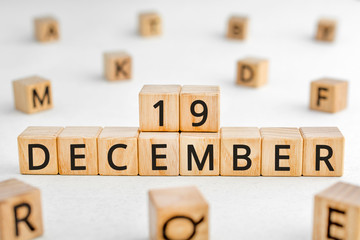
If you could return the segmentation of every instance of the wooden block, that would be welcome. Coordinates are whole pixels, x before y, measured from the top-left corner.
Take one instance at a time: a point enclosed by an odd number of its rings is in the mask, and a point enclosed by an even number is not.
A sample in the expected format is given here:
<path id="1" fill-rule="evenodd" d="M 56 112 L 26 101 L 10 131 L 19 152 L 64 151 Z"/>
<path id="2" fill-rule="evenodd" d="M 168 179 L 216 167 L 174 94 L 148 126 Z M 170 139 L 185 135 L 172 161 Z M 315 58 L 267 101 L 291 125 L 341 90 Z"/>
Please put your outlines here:
<path id="1" fill-rule="evenodd" d="M 33 113 L 53 108 L 52 94 L 51 83 L 49 80 L 36 76 L 25 78 L 13 81 L 13 86 L 15 105 L 16 109 L 26 113 Z"/>
<path id="2" fill-rule="evenodd" d="M 227 37 L 231 39 L 244 40 L 247 38 L 248 32 L 248 22 L 249 22 L 247 17 L 237 16 L 233 16 L 229 19 L 228 26 Z"/>
<path id="3" fill-rule="evenodd" d="M 315 196 L 314 214 L 313 233 L 313 239 L 316 240 L 360 240 L 360 187 L 358 186 L 341 182 L 338 182 Z"/>
<path id="4" fill-rule="evenodd" d="M 39 18 L 35 18 L 34 22 L 35 28 L 35 37 L 37 41 L 42 42 L 51 42 L 59 40 L 60 36 L 59 29 L 59 24 L 57 20 L 55 18 L 51 17 L 41 17 Z"/>
<path id="5" fill-rule="evenodd" d="M 101 133 L 98 138 L 98 151 L 99 173 L 101 175 L 138 175 L 138 134 L 139 136 L 138 128 L 134 127 L 105 127 Z"/>
<path id="6" fill-rule="evenodd" d="M 221 168 L 221 175 L 228 176 L 260 176 L 261 164 L 260 166 L 261 148 L 261 138 L 259 129 L 255 127 L 222 127 L 221 130 Z"/>
<path id="7" fill-rule="evenodd" d="M 302 162 L 303 144 L 303 140 L 299 130 L 296 128 L 261 128 L 260 131 L 262 138 L 262 176 L 301 176 L 302 172 Z"/>
<path id="8" fill-rule="evenodd" d="M 107 80 L 111 81 L 122 80 L 127 80 L 131 79 L 132 75 L 132 59 L 130 55 L 125 52 L 120 51 L 118 52 L 110 52 L 104 53 L 104 76 L 105 76 Z"/>
<path id="9" fill-rule="evenodd" d="M 220 159 L 220 133 L 188 133 L 182 132 L 180 135 L 180 175 L 195 175 L 212 176 L 219 175 Z"/>
<path id="10" fill-rule="evenodd" d="M 57 148 L 56 144 L 57 140 L 57 137 L 63 129 L 62 127 L 29 127 L 21 133 L 18 137 L 18 144 L 19 160 L 20 172 L 23 174 L 58 174 Z"/>
<path id="11" fill-rule="evenodd" d="M 35 238 L 41 236 L 43 233 L 43 226 L 41 202 L 40 190 L 27 184 L 15 179 L 11 179 L 0 182 L 0 240 L 26 240 Z"/>
<path id="12" fill-rule="evenodd" d="M 348 83 L 347 81 L 339 80 L 325 78 L 311 82 L 310 106 L 311 109 L 325 112 L 334 113 L 342 110 L 347 107 Z"/>
<path id="13" fill-rule="evenodd" d="M 139 16 L 139 32 L 141 36 L 146 37 L 160 35 L 162 34 L 162 21 L 160 15 L 156 13 L 150 12 L 148 13 L 141 13 Z"/>
<path id="14" fill-rule="evenodd" d="M 66 175 L 98 175 L 97 144 L 97 139 L 102 129 L 101 127 L 66 127 L 61 133 L 58 137 L 57 144 L 58 151 L 58 155 L 59 173 Z"/>
<path id="15" fill-rule="evenodd" d="M 182 87 L 180 95 L 180 130 L 187 132 L 218 132 L 220 128 L 220 88 L 217 86 L 202 86 L 186 85 Z"/>
<path id="16" fill-rule="evenodd" d="M 164 175 L 170 176 L 171 175 L 175 176 L 179 175 L 179 132 L 141 132 L 138 139 L 139 153 L 139 175 L 152 176 L 161 175 L 166 176 Z"/>
<path id="17" fill-rule="evenodd" d="M 269 63 L 267 59 L 253 58 L 249 57 L 242 60 L 239 60 L 237 64 L 237 82 L 235 82 L 239 85 L 251 87 L 260 87 L 266 84 L 267 84 L 268 78 L 268 73 Z"/>
<path id="18" fill-rule="evenodd" d="M 209 215 L 208 204 L 196 187 L 179 187 L 175 188 L 150 190 L 149 192 L 150 240 L 176 239 L 206 240 L 209 239 L 208 229 L 209 221 Z"/>
<path id="19" fill-rule="evenodd" d="M 335 20 L 331 19 L 327 19 L 323 18 L 325 19 L 320 19 L 318 22 L 317 32 L 316 36 L 316 40 L 321 41 L 333 42 L 335 39 L 336 34 L 336 30 L 337 24 Z"/>
<path id="20" fill-rule="evenodd" d="M 303 176 L 342 176 L 343 174 L 344 150 L 345 140 L 342 134 L 337 127 L 301 127 L 300 130 L 304 141 L 303 164 Z"/>

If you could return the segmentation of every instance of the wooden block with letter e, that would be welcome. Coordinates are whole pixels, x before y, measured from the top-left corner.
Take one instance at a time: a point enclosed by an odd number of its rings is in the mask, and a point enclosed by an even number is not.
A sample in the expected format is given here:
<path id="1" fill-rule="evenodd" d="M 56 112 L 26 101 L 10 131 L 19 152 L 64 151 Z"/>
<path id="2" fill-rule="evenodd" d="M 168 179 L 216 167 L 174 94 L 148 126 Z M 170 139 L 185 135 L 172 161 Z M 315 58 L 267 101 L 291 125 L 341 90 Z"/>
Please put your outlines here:
<path id="1" fill-rule="evenodd" d="M 180 103 L 179 97 L 181 89 L 181 85 L 145 85 L 142 89 L 139 94 L 139 113 L 140 131 L 179 131 L 179 101 Z"/>
<path id="2" fill-rule="evenodd" d="M 42 211 L 40 190 L 27 184 L 15 179 L 11 179 L 0 182 L 0 240 L 26 240 L 33 239 L 42 235 L 43 233 L 43 228 Z"/>
<path id="3" fill-rule="evenodd" d="M 65 127 L 58 137 L 57 143 L 58 151 L 58 155 L 59 173 L 66 175 L 98 175 L 97 146 L 97 139 L 102 129 L 101 127 Z"/>
<path id="4" fill-rule="evenodd" d="M 15 105 L 16 109 L 26 113 L 33 113 L 53 108 L 52 94 L 51 83 L 49 80 L 36 76 L 25 78 L 13 81 L 13 86 Z"/>
<path id="5" fill-rule="evenodd" d="M 57 20 L 55 18 L 51 17 L 41 17 L 39 18 L 35 18 L 34 22 L 35 28 L 35 37 L 37 41 L 42 42 L 50 42 L 59 40 L 60 36 L 59 29 L 59 24 Z"/>
<path id="6" fill-rule="evenodd" d="M 268 78 L 268 72 L 269 64 L 268 60 L 264 59 L 248 57 L 237 62 L 237 79 L 236 84 L 251 87 L 260 87 L 266 84 L 267 84 Z"/>
<path id="7" fill-rule="evenodd" d="M 141 13 L 139 16 L 139 31 L 140 35 L 146 37 L 160 35 L 162 34 L 162 23 L 160 15 L 156 13 L 152 12 L 149 12 L 145 13 Z"/>
<path id="8" fill-rule="evenodd" d="M 317 31 L 316 36 L 316 40 L 321 41 L 333 42 L 335 40 L 337 23 L 336 24 L 336 20 L 323 18 L 318 21 Z"/>
<path id="9" fill-rule="evenodd" d="M 348 89 L 348 83 L 347 81 L 325 78 L 311 82 L 310 104 L 310 108 L 314 110 L 322 111 L 326 112 L 333 113 L 343 110 L 347 107 Z"/>
<path id="10" fill-rule="evenodd" d="M 228 24 L 227 37 L 231 39 L 244 40 L 247 38 L 248 28 L 248 19 L 247 17 L 237 16 L 232 16 L 229 20 Z"/>
<path id="11" fill-rule="evenodd" d="M 104 74 L 107 80 L 111 81 L 122 80 L 127 80 L 131 79 L 132 75 L 132 60 L 130 55 L 124 52 L 120 51 L 116 52 L 110 52 L 104 53 Z"/>
<path id="12" fill-rule="evenodd" d="M 341 182 L 338 182 L 315 196 L 314 203 L 313 240 L 356 240 L 360 240 L 360 187 L 355 185 Z"/>
<path id="13" fill-rule="evenodd" d="M 150 190 L 149 192 L 150 240 L 179 239 L 205 240 L 209 239 L 209 216 L 208 203 L 196 187 L 177 187 L 175 188 Z"/>

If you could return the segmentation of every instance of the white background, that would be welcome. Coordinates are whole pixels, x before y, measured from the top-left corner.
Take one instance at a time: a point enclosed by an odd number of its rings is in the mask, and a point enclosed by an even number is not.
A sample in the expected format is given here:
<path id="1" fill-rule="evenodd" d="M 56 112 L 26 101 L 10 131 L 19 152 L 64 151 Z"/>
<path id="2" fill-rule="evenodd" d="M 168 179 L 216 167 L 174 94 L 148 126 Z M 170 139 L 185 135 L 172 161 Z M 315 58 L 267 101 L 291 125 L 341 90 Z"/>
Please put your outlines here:
<path id="1" fill-rule="evenodd" d="M 262 239 L 291 240 L 311 239 L 312 227 L 313 198 L 314 194 L 340 180 L 360 184 L 359 166 L 360 100 L 359 34 L 360 14 L 360 2 L 355 0 L 305 0 L 189 1 L 77 1 L 1 0 L 0 8 L 0 180 L 16 177 L 40 188 L 42 192 L 45 233 L 41 239 L 148 239 L 148 202 L 147 193 L 149 189 L 185 185 L 197 185 L 208 201 L 211 213 L 210 233 L 211 239 Z M 221 85 L 221 126 L 338 126 L 346 137 L 345 175 L 341 178 L 193 177 L 156 177 L 52 176 L 21 176 L 19 172 L 16 137 L 29 125 L 74 126 L 80 125 L 115 126 L 138 126 L 138 93 L 144 84 L 202 84 Z M 14 109 L 11 80 L 36 74 L 52 80 L 55 106 L 53 110 L 31 115 L 26 115 Z M 350 81 L 349 106 L 345 111 L 332 115 L 308 110 L 309 82 L 325 76 L 343 79 Z M 235 85 L 235 61 L 249 55 L 270 59 L 269 85 L 260 89 L 243 88 Z M 102 74 L 102 53 L 109 50 L 125 50 L 133 56 L 133 80 L 126 82 L 106 82 Z M 33 38 L 33 17 L 51 14 L 59 19 L 61 27 L 61 42 L 40 45 Z M 137 33 L 137 17 L 140 11 L 155 10 L 162 14 L 164 26 L 164 36 L 147 39 L 140 38 Z M 224 38 L 227 20 L 231 14 L 242 14 L 250 16 L 250 28 L 249 39 L 245 42 L 230 41 Z M 336 17 L 340 23 L 336 42 L 332 44 L 314 42 L 313 38 L 317 19 L 322 16 Z"/>

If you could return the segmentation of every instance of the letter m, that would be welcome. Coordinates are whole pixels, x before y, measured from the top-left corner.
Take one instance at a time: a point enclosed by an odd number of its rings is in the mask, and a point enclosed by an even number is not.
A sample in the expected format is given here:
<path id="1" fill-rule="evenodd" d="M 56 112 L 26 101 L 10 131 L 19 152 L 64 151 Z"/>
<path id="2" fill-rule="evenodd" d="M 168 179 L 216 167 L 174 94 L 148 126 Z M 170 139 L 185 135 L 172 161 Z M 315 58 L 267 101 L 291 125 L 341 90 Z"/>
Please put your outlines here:
<path id="1" fill-rule="evenodd" d="M 46 85 L 45 90 L 41 98 L 36 90 L 37 89 L 33 89 L 32 94 L 33 103 L 33 107 L 36 108 L 37 106 L 37 102 L 41 103 L 40 104 L 42 106 L 47 98 L 47 104 L 49 104 L 51 103 L 49 90 L 49 86 L 47 86 Z"/>

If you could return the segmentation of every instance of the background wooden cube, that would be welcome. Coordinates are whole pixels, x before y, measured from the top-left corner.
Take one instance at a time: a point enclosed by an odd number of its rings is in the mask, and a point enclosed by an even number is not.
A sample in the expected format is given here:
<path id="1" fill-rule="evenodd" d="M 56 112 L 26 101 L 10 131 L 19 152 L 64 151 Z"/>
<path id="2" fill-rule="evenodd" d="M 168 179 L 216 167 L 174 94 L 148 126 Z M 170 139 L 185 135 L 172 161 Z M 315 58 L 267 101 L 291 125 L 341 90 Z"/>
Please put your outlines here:
<path id="1" fill-rule="evenodd" d="M 313 233 L 313 239 L 316 240 L 343 239 L 350 240 L 358 240 L 360 236 L 360 187 L 355 185 L 339 182 L 323 191 L 315 196 L 314 214 Z"/>
<path id="2" fill-rule="evenodd" d="M 53 108 L 52 94 L 51 83 L 49 80 L 36 76 L 25 78 L 13 81 L 13 86 L 15 105 L 16 109 L 26 113 L 33 113 Z"/>
<path id="3" fill-rule="evenodd" d="M 322 111 L 326 112 L 333 113 L 343 110 L 347 107 L 348 89 L 348 81 L 339 80 L 324 78 L 311 82 L 310 104 L 310 108 L 314 110 Z"/>
<path id="4" fill-rule="evenodd" d="M 247 38 L 248 30 L 248 19 L 247 17 L 239 16 L 233 16 L 229 19 L 228 26 L 227 37 L 231 39 L 245 40 Z"/>
<path id="5" fill-rule="evenodd" d="M 127 80 L 131 79 L 132 75 L 132 59 L 130 55 L 125 52 L 119 51 L 117 52 L 110 52 L 104 53 L 104 75 L 106 79 L 110 81 L 121 80 Z"/>
<path id="6" fill-rule="evenodd" d="M 196 187 L 179 187 L 175 188 L 150 190 L 149 192 L 150 240 L 175 239 L 183 239 L 202 240 L 209 239 L 208 232 L 209 232 L 208 228 L 209 222 L 208 204 Z"/>
<path id="7" fill-rule="evenodd" d="M 105 127 L 102 131 L 98 138 L 98 153 L 99 175 L 138 175 L 138 134 L 139 136 L 138 128 L 134 127 Z"/>
<path id="8" fill-rule="evenodd" d="M 302 172 L 302 164 L 303 144 L 303 140 L 299 130 L 296 128 L 261 128 L 260 131 L 262 138 L 262 155 L 261 159 L 262 163 L 262 176 L 301 176 Z"/>
<path id="9" fill-rule="evenodd" d="M 268 78 L 268 72 L 269 64 L 268 60 L 264 59 L 248 57 L 244 59 L 237 62 L 237 79 L 236 83 L 239 85 L 251 87 L 260 87 L 266 84 L 267 84 Z"/>
<path id="10" fill-rule="evenodd" d="M 335 40 L 337 24 L 335 20 L 331 19 L 327 19 L 323 18 L 318 21 L 317 31 L 316 36 L 316 40 L 321 41 L 333 42 Z"/>
<path id="11" fill-rule="evenodd" d="M 58 174 L 57 147 L 57 137 L 63 129 L 62 127 L 29 127 L 21 133 L 18 137 L 18 144 L 19 160 L 20 172 L 23 174 Z"/>
<path id="12" fill-rule="evenodd" d="M 302 135 L 304 143 L 303 162 L 303 176 L 342 176 L 343 174 L 344 154 L 345 140 L 342 134 L 337 127 L 301 127 L 300 131 Z"/>
<path id="13" fill-rule="evenodd" d="M 180 130 L 187 132 L 218 132 L 220 128 L 220 88 L 217 86 L 202 86 L 186 85 L 182 87 L 180 95 Z"/>
<path id="14" fill-rule="evenodd" d="M 220 133 L 188 133 L 182 132 L 180 135 L 180 175 L 193 175 L 197 176 L 199 175 L 208 176 L 212 175 L 214 176 L 219 175 L 220 161 Z"/>
<path id="15" fill-rule="evenodd" d="M 141 13 L 139 16 L 139 31 L 140 35 L 145 37 L 152 36 L 161 35 L 162 33 L 162 21 L 160 15 L 156 13 L 148 12 L 150 13 Z"/>
<path id="16" fill-rule="evenodd" d="M 179 175 L 179 132 L 141 132 L 139 136 L 138 142 L 139 150 L 139 175 L 145 175 L 152 176 L 159 175 L 168 176 L 172 175 L 175 176 Z"/>
<path id="17" fill-rule="evenodd" d="M 221 164 L 220 168 L 222 176 L 260 176 L 261 164 L 260 166 L 261 148 L 261 138 L 259 129 L 255 127 L 222 127 L 221 130 L 221 152 L 220 156 L 221 158 L 220 162 Z"/>
<path id="18" fill-rule="evenodd" d="M 15 179 L 11 179 L 0 182 L 0 240 L 26 240 L 35 238 L 43 234 L 43 226 L 41 202 L 40 190 L 27 184 Z"/>
<path id="19" fill-rule="evenodd" d="M 42 42 L 50 42 L 59 40 L 60 36 L 59 29 L 59 24 L 57 20 L 55 18 L 51 17 L 41 17 L 39 18 L 35 18 L 34 22 L 35 28 L 35 37 L 37 41 Z"/>
<path id="20" fill-rule="evenodd" d="M 66 175 L 98 175 L 97 144 L 97 139 L 102 129 L 101 127 L 66 127 L 61 133 L 58 137 L 57 143 L 58 151 L 58 155 L 59 173 Z"/>
<path id="21" fill-rule="evenodd" d="M 181 89 L 181 85 L 145 85 L 142 89 L 139 94 L 139 113 L 140 131 L 179 131 L 179 101 L 180 103 L 179 97 Z"/>

